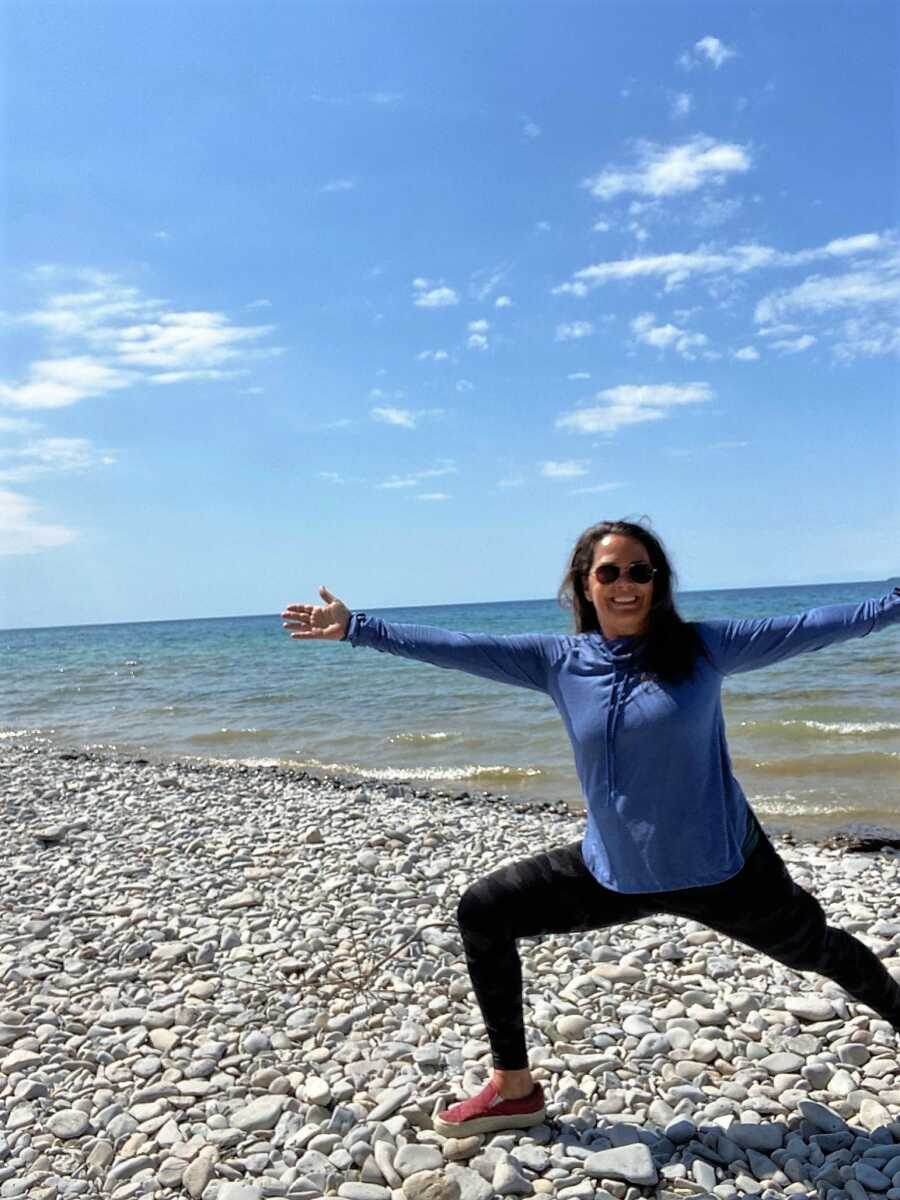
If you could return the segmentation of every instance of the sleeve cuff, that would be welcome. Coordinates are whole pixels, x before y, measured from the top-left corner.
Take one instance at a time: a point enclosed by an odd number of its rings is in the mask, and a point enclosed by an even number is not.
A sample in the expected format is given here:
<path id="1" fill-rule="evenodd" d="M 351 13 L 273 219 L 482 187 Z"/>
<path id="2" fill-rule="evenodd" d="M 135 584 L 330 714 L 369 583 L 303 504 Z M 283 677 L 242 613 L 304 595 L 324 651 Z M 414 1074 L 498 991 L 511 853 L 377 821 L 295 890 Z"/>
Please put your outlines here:
<path id="1" fill-rule="evenodd" d="M 344 634 L 340 640 L 345 640 L 354 643 L 354 640 L 358 635 L 366 619 L 366 614 L 362 612 L 351 612 L 351 616 Z"/>

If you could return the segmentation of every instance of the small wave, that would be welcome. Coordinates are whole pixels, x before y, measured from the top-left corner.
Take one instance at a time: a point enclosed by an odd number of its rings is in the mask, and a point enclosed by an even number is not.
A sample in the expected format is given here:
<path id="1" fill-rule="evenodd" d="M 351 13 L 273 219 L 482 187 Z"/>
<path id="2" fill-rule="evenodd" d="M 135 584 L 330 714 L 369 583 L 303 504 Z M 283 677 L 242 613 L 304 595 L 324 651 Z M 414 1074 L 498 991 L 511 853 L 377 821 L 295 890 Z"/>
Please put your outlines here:
<path id="1" fill-rule="evenodd" d="M 16 738 L 31 737 L 38 736 L 45 732 L 41 729 L 37 728 L 31 729 L 0 730 L 0 740 L 7 740 Z"/>
<path id="2" fill-rule="evenodd" d="M 900 731 L 900 723 L 886 722 L 825 722 L 810 720 L 803 721 L 786 721 L 781 723 L 787 725 L 798 724 L 825 733 L 834 733 L 842 735 L 867 734 Z"/>
<path id="3" fill-rule="evenodd" d="M 414 780 L 426 780 L 430 782 L 453 782 L 474 779 L 484 780 L 495 779 L 499 781 L 516 781 L 543 775 L 543 771 L 536 767 L 521 768 L 504 765 L 486 765 L 474 764 L 457 767 L 434 767 L 412 768 L 362 766 L 342 763 L 323 763 L 314 759 L 300 761 L 291 759 L 291 764 L 296 766 L 389 782 L 402 782 Z"/>
<path id="4" fill-rule="evenodd" d="M 895 775 L 900 764 L 900 752 L 859 751 L 834 755 L 787 758 L 757 761 L 735 759 L 734 765 L 737 772 L 748 771 L 760 775 L 818 776 L 823 777 L 847 775 L 862 776 Z"/>
<path id="5" fill-rule="evenodd" d="M 226 745 L 232 742 L 241 741 L 269 740 L 277 734 L 275 730 L 251 728 L 235 729 L 223 728 L 219 730 L 203 732 L 191 735 L 188 740 L 194 744 L 211 746 Z"/>
<path id="6" fill-rule="evenodd" d="M 434 741 L 442 741 L 447 739 L 452 735 L 442 731 L 432 732 L 434 733 L 420 732 L 402 733 L 388 737 L 387 741 L 390 743 L 420 743 Z"/>
<path id="7" fill-rule="evenodd" d="M 739 727 L 749 729 L 757 728 L 761 729 L 772 728 L 799 727 L 813 730 L 819 733 L 847 736 L 854 735 L 866 735 L 895 732 L 900 731 L 900 723 L 881 721 L 859 722 L 789 719 L 777 721 L 759 721 L 747 720 L 739 722 Z"/>

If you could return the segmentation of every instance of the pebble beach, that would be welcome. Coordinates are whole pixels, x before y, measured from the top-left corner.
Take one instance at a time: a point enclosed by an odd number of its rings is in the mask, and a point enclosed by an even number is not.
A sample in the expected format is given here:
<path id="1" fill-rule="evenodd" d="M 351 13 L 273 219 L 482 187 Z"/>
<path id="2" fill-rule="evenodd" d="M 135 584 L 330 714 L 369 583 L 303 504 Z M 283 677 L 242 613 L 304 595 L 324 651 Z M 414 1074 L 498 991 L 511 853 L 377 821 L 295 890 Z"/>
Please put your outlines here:
<path id="1" fill-rule="evenodd" d="M 58 1197 L 187 1197 L 215 1200 L 336 1196 L 351 1200 L 487 1200 L 494 1196 L 544 1196 L 570 1200 L 745 1196 L 900 1200 L 900 1035 L 827 979 L 796 973 L 694 923 L 663 916 L 611 930 L 521 940 L 530 1065 L 547 1092 L 547 1121 L 528 1130 L 449 1140 L 433 1131 L 433 1114 L 484 1085 L 491 1072 L 489 1047 L 470 985 L 454 913 L 462 891 L 489 870 L 581 836 L 584 820 L 559 803 L 531 804 L 364 780 L 320 777 L 288 767 L 126 758 L 17 736 L 1 743 L 4 866 L 0 874 L 0 1197 L 54 1200 Z M 820 898 L 831 921 L 864 940 L 900 979 L 900 850 L 857 853 L 773 834 L 792 875 Z"/>

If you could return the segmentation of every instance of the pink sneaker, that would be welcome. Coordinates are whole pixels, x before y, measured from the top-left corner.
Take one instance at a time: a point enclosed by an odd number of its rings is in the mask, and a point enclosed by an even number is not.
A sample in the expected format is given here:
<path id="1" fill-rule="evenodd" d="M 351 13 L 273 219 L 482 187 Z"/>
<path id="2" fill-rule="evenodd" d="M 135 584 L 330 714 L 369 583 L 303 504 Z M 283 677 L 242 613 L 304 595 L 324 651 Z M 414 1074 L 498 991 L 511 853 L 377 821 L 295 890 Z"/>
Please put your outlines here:
<path id="1" fill-rule="evenodd" d="M 433 1129 L 442 1136 L 456 1138 L 499 1130 L 527 1128 L 542 1122 L 545 1117 L 545 1099 L 542 1086 L 536 1082 L 531 1093 L 522 1099 L 504 1100 L 493 1083 L 489 1082 L 479 1094 L 452 1106 L 433 1118 Z"/>

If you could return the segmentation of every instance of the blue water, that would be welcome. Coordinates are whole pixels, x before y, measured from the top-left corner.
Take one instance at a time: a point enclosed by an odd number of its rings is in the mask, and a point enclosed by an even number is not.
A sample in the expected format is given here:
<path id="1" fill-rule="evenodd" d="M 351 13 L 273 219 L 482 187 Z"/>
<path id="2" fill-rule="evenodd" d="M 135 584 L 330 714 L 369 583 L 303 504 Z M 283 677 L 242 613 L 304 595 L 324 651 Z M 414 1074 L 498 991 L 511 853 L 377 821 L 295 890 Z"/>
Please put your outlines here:
<path id="1" fill-rule="evenodd" d="M 575 809 L 582 803 L 567 738 L 552 702 L 538 694 L 336 643 L 291 641 L 276 615 L 9 631 L 0 633 L 0 728 L 7 739 L 26 733 L 71 747 L 106 748 L 137 754 L 291 763 L 317 770 L 423 782 L 443 790 L 485 790 L 518 798 L 563 799 Z M 899 826 L 897 785 L 900 772 L 900 627 L 727 680 L 723 696 L 735 772 L 763 821 L 813 837 L 854 820 Z M 687 619 L 771 615 L 881 595 L 887 590 L 884 582 L 684 593 L 678 607 Z M 494 633 L 571 630 L 570 617 L 553 600 L 369 610 L 391 620 Z"/>

